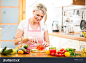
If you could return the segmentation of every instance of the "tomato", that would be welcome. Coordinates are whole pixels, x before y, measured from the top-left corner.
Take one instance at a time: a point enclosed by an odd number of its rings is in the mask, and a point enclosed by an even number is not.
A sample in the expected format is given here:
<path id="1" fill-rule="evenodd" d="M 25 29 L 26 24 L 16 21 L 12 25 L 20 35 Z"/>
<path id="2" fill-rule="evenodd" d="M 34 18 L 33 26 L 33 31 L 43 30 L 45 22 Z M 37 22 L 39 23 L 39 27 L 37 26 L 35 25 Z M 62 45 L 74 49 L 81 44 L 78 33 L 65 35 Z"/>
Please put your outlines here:
<path id="1" fill-rule="evenodd" d="M 60 51 L 63 51 L 64 49 L 65 48 L 61 48 Z"/>
<path id="2" fill-rule="evenodd" d="M 62 54 L 59 54 L 59 57 L 62 57 Z"/>
<path id="3" fill-rule="evenodd" d="M 66 55 L 62 54 L 62 58 L 63 57 Z"/>
<path id="4" fill-rule="evenodd" d="M 61 54 L 63 54 L 62 50 L 60 53 Z"/>
<path id="5" fill-rule="evenodd" d="M 63 53 L 67 52 L 65 51 L 67 50 L 63 50 Z"/>
<path id="6" fill-rule="evenodd" d="M 51 56 L 54 56 L 56 54 L 53 52 L 52 51 Z"/>
<path id="7" fill-rule="evenodd" d="M 60 52 L 61 51 L 56 52 L 59 54 Z"/>
<path id="8" fill-rule="evenodd" d="M 60 55 L 57 53 L 54 54 L 58 57 Z"/>
<path id="9" fill-rule="evenodd" d="M 65 52 L 65 56 L 68 57 L 70 57 L 70 52 Z"/>

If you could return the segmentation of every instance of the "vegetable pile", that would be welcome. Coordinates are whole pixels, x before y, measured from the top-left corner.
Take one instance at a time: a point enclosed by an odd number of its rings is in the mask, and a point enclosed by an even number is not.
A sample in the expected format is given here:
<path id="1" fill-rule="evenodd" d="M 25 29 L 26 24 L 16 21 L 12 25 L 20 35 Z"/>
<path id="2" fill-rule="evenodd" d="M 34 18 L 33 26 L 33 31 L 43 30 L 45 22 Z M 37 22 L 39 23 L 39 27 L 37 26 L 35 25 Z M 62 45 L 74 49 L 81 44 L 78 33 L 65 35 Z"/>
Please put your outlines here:
<path id="1" fill-rule="evenodd" d="M 81 56 L 81 54 L 77 53 L 75 53 L 75 49 L 69 48 L 63 49 L 65 48 L 59 48 L 61 49 L 57 48 L 56 50 L 56 47 L 49 47 L 49 50 L 46 51 L 46 53 L 52 56 L 61 57 L 72 57 Z"/>
<path id="2" fill-rule="evenodd" d="M 19 48 L 17 51 L 17 53 L 22 54 L 29 54 L 30 52 L 30 48 L 29 50 L 28 45 L 24 45 L 23 48 Z"/>
<path id="3" fill-rule="evenodd" d="M 29 50 L 28 45 L 24 45 L 23 47 L 17 47 L 14 49 L 7 49 L 7 46 L 3 48 L 0 52 L 2 55 L 10 55 L 18 53 L 19 54 L 29 54 L 30 52 L 30 48 Z"/>
<path id="4" fill-rule="evenodd" d="M 75 49 L 70 48 L 66 48 L 67 52 L 70 52 L 70 57 L 80 56 L 82 55 L 78 53 L 74 53 L 75 51 Z"/>

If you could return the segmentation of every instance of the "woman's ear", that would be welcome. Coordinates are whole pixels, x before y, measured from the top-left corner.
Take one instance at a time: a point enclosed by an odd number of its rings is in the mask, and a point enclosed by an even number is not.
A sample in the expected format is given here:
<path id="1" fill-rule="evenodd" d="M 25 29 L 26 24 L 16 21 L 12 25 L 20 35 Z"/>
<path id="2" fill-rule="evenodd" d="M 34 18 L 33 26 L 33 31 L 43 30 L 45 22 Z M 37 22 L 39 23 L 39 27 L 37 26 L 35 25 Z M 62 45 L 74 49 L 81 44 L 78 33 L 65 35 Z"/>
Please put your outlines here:
<path id="1" fill-rule="evenodd" d="M 33 15 L 35 11 L 33 9 L 32 13 L 33 11 Z"/>

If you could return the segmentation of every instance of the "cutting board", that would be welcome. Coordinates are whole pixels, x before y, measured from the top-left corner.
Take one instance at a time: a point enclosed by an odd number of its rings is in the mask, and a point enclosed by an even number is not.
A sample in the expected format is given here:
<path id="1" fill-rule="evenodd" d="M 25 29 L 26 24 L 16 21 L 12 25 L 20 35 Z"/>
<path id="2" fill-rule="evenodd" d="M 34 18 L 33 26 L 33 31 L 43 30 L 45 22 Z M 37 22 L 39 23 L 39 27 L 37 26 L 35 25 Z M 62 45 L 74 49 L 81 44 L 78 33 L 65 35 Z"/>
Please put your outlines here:
<path id="1" fill-rule="evenodd" d="M 39 53 L 45 53 L 47 51 L 45 50 L 34 50 L 36 51 L 32 51 L 30 52 Z"/>

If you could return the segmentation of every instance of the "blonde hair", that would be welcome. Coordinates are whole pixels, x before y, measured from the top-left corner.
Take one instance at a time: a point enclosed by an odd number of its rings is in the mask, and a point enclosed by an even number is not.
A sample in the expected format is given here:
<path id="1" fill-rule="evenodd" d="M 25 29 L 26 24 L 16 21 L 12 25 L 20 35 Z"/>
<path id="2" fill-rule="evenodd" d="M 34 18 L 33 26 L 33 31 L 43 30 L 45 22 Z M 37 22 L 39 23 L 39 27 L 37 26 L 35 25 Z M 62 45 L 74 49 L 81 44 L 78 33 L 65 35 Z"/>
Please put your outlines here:
<path id="1" fill-rule="evenodd" d="M 47 19 L 47 8 L 45 7 L 46 6 L 40 3 L 39 3 L 37 4 L 33 7 L 34 12 L 35 11 L 38 10 L 42 10 L 45 15 L 44 18 L 44 25 Z"/>

